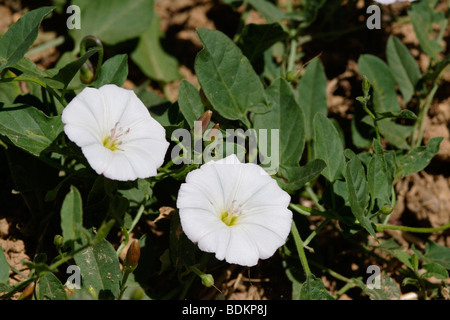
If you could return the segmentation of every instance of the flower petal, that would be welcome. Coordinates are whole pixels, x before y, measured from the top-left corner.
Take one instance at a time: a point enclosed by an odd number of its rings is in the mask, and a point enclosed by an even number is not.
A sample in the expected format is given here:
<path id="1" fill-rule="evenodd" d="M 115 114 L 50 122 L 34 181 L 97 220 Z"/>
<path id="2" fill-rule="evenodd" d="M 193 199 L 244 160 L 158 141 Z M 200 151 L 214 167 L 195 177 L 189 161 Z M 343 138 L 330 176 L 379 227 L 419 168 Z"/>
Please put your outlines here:
<path id="1" fill-rule="evenodd" d="M 228 227 L 222 223 L 222 225 L 218 225 L 215 229 L 211 229 L 209 232 L 199 239 L 198 244 L 200 250 L 207 252 L 214 252 L 217 259 L 220 260 L 225 260 L 229 247 L 229 242 L 232 234 L 232 230 Z"/>
<path id="2" fill-rule="evenodd" d="M 226 257 L 225 258 L 228 263 L 251 267 L 257 264 L 259 258 L 259 254 L 258 249 L 254 240 L 244 227 L 239 227 L 235 229 L 236 225 L 232 230 L 226 253 Z"/>
<path id="3" fill-rule="evenodd" d="M 64 130 L 69 139 L 76 142 L 79 147 L 83 147 L 92 144 L 101 144 L 102 142 L 98 133 L 90 127 L 85 125 L 69 124 L 64 125 Z"/>
<path id="4" fill-rule="evenodd" d="M 200 169 L 194 170 L 189 173 L 186 178 L 186 183 L 191 184 L 195 186 L 203 193 L 214 208 L 217 214 L 219 215 L 227 209 L 224 201 L 222 187 L 221 182 L 216 173 L 215 169 L 211 166 L 203 165 Z"/>
<path id="5" fill-rule="evenodd" d="M 112 156 L 108 165 L 103 172 L 104 176 L 111 179 L 121 181 L 125 181 L 134 180 L 138 177 L 136 173 L 135 169 L 129 159 L 129 154 L 128 156 L 122 152 L 112 152 Z"/>
<path id="6" fill-rule="evenodd" d="M 82 152 L 88 161 L 91 167 L 95 170 L 97 174 L 101 175 L 109 167 L 113 157 L 112 151 L 108 149 L 103 147 L 103 145 L 99 144 L 91 144 L 82 148 Z"/>
<path id="7" fill-rule="evenodd" d="M 177 206 L 179 209 L 190 208 L 196 208 L 206 210 L 216 217 L 220 217 L 219 213 L 214 206 L 213 201 L 211 201 L 207 194 L 204 193 L 202 188 L 201 190 L 197 185 L 190 183 L 185 183 L 181 185 L 178 193 L 177 202 Z"/>
<path id="8" fill-rule="evenodd" d="M 62 113 L 62 122 L 65 124 L 83 124 L 91 128 L 101 136 L 107 128 L 104 120 L 106 112 L 106 107 L 101 95 L 97 89 L 87 87 L 75 97 L 72 100 L 64 109 Z M 76 142 L 76 137 L 74 137 L 74 142 Z"/>
<path id="9" fill-rule="evenodd" d="M 142 115 L 137 115 L 130 121 L 124 121 L 122 118 L 124 113 L 126 113 L 129 106 L 133 104 L 131 100 L 134 98 L 140 100 L 134 95 L 133 97 L 134 92 L 111 84 L 107 84 L 99 88 L 98 91 L 101 96 L 103 101 L 106 108 L 105 117 L 104 116 L 106 126 L 111 129 L 114 128 L 115 124 L 119 122 L 119 127 L 127 127 L 134 121 L 138 119 Z M 148 110 L 144 110 L 147 111 L 147 116 L 149 116 Z"/>
<path id="10" fill-rule="evenodd" d="M 246 225 L 238 224 L 236 229 L 241 229 L 240 231 L 245 234 L 246 234 L 249 239 L 257 240 L 252 242 L 256 247 L 257 255 L 259 259 L 266 259 L 272 256 L 278 248 L 284 244 L 286 240 L 286 237 L 282 238 L 277 234 L 273 232 L 267 232 L 272 230 L 266 227 L 268 226 L 256 225 Z"/>

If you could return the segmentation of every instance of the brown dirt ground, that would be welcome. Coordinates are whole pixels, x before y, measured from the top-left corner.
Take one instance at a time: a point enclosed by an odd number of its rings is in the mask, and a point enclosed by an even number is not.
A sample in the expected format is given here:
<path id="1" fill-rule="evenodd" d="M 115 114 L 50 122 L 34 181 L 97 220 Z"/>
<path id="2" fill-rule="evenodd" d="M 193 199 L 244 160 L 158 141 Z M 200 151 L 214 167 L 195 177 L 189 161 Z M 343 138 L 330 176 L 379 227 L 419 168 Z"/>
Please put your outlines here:
<path id="1" fill-rule="evenodd" d="M 398 203 L 392 216 L 391 223 L 401 223 L 408 225 L 438 227 L 448 222 L 450 215 L 450 177 L 448 168 L 450 164 L 450 106 L 449 89 L 450 71 L 446 71 L 443 83 L 431 105 L 425 124 L 424 143 L 434 136 L 444 136 L 440 151 L 427 170 L 412 175 L 397 184 Z M 390 25 L 384 25 L 382 32 L 376 32 L 375 39 L 366 39 L 367 34 L 350 34 L 338 45 L 325 42 L 312 45 L 305 45 L 305 61 L 320 53 L 328 76 L 327 88 L 329 113 L 344 125 L 350 122 L 355 104 L 355 91 L 359 95 L 360 81 L 356 62 L 359 55 L 368 51 L 383 57 L 383 48 L 377 48 L 377 41 L 387 40 L 387 35 L 392 33 L 402 39 L 424 70 L 428 62 L 427 57 L 421 53 L 411 25 L 396 22 Z M 166 49 L 177 58 L 180 64 L 180 71 L 184 78 L 196 85 L 198 84 L 193 67 L 195 55 L 202 48 L 195 32 L 196 27 L 218 29 L 230 35 L 235 33 L 240 15 L 218 1 L 204 0 L 163 0 L 156 3 L 156 10 L 161 19 L 161 29 L 166 33 L 166 43 L 172 44 Z M 229 299 L 289 299 L 291 287 L 275 257 L 269 261 L 263 261 L 256 270 L 234 266 L 217 271 L 216 280 L 217 289 L 201 289 L 195 296 L 202 299 L 224 298 Z M 36 245 L 27 246 L 27 237 L 22 231 L 21 210 L 25 210 L 17 195 L 7 194 L 1 196 L 2 203 L 7 203 L 5 212 L 0 212 L 0 243 L 10 264 L 27 276 L 28 272 L 21 260 L 30 261 Z M 0 1 L 0 32 L 4 33 L 12 22 L 17 20 L 23 13 L 22 9 L 27 7 L 28 1 Z M 393 237 L 402 245 L 409 246 L 413 243 L 422 249 L 426 239 L 402 232 L 394 231 L 386 231 L 381 237 Z M 30 58 L 44 68 L 51 67 L 58 59 L 61 53 L 55 47 Z M 338 247 L 344 245 L 338 243 L 333 229 L 325 228 L 321 234 L 320 246 L 326 246 L 332 243 Z M 353 270 L 359 268 L 354 263 L 348 262 L 355 253 L 343 248 L 338 262 Z M 450 247 L 449 232 L 432 234 L 429 239 Z M 323 276 L 322 279 L 329 290 L 334 293 L 342 287 L 334 278 Z M 56 37 L 56 32 L 41 30 L 37 42 L 43 42 Z M 245 23 L 263 23 L 264 19 L 257 12 L 251 12 Z M 357 19 L 360 24 L 365 18 L 364 13 L 365 1 L 358 0 L 359 13 Z M 178 81 L 169 85 L 168 91 L 172 100 L 176 101 Z M 403 14 L 405 5 L 394 6 L 391 13 L 384 11 L 384 19 L 393 13 Z M 350 291 L 340 299 L 360 299 L 360 292 L 355 293 Z M 132 89 L 141 78 L 127 80 L 125 87 Z M 15 273 L 11 272 L 11 284 L 23 279 Z M 159 234 L 158 226 L 154 223 L 149 227 L 155 234 Z M 318 222 L 317 219 L 309 219 L 311 231 Z M 7 179 L 7 172 L 0 171 L 2 180 Z M 170 214 L 162 214 L 161 220 L 170 218 Z M 300 200 L 306 205 L 311 205 L 304 199 Z M 150 88 L 159 93 L 159 88 Z M 445 39 L 449 39 L 448 29 Z"/>

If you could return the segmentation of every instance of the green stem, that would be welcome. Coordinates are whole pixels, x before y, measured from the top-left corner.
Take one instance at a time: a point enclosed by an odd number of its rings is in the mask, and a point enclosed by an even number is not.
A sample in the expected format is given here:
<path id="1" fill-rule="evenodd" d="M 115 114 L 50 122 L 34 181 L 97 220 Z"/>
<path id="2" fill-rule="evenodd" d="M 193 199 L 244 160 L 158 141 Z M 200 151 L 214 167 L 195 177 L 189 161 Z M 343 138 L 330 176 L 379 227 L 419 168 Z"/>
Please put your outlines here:
<path id="1" fill-rule="evenodd" d="M 347 283 L 336 293 L 335 298 L 337 299 L 350 289 L 354 288 L 356 285 L 353 283 Z"/>
<path id="2" fill-rule="evenodd" d="M 299 213 L 306 216 L 323 216 L 332 220 L 333 216 L 329 211 L 319 211 L 315 209 L 304 206 L 303 205 L 290 203 L 288 208 L 292 209 L 298 213 Z"/>
<path id="3" fill-rule="evenodd" d="M 419 112 L 418 118 L 419 118 L 418 122 L 416 123 L 418 127 L 415 129 L 414 134 L 416 137 L 413 138 L 412 143 L 412 148 L 420 146 L 422 141 L 424 128 L 425 118 L 427 115 L 430 105 L 439 86 L 437 82 L 436 82 L 428 95 L 425 101 L 423 106 Z"/>
<path id="4" fill-rule="evenodd" d="M 145 196 L 143 203 L 141 204 L 135 217 L 132 222 L 131 226 L 130 227 L 127 231 L 128 234 L 132 232 L 132 231 L 135 227 L 141 218 L 145 209 L 144 203 L 147 201 L 148 197 L 149 196 Z M 121 253 L 124 248 L 128 243 L 129 242 L 129 238 L 127 238 L 125 242 L 124 240 L 120 245 L 116 252 L 119 257 Z"/>
<path id="5" fill-rule="evenodd" d="M 305 247 L 309 245 L 309 244 L 312 240 L 324 226 L 330 222 L 330 220 L 331 219 L 327 218 L 318 226 L 317 226 L 315 230 L 313 230 L 306 240 L 305 240 L 303 244 Z"/>
<path id="6" fill-rule="evenodd" d="M 306 216 L 310 216 L 312 215 L 311 212 L 312 209 L 307 207 L 302 206 L 302 205 L 290 203 L 289 206 L 290 209 L 292 209 L 297 212 L 301 214 Z"/>
<path id="7" fill-rule="evenodd" d="M 120 293 L 118 299 L 119 300 L 121 300 L 125 291 L 127 287 L 125 285 L 128 279 L 129 274 L 131 273 L 130 270 L 126 269 L 125 268 L 122 280 L 120 284 Z"/>
<path id="8" fill-rule="evenodd" d="M 292 222 L 291 228 L 291 232 L 293 236 L 298 253 L 300 260 L 306 276 L 312 275 L 312 273 L 309 267 L 308 263 L 304 249 L 304 244 L 301 238 L 297 228 L 295 224 L 295 222 Z"/>
<path id="9" fill-rule="evenodd" d="M 346 277 L 329 268 L 325 267 L 322 265 L 314 261 L 313 261 L 310 263 L 319 268 L 324 272 L 328 273 L 329 274 L 336 279 L 346 283 L 349 284 L 355 284 L 355 281 L 352 279 Z"/>
<path id="10" fill-rule="evenodd" d="M 51 265 L 49 267 L 50 270 L 56 270 L 57 268 L 57 267 L 70 260 L 78 253 L 86 249 L 92 245 L 89 243 L 71 252 L 69 255 L 65 256 L 64 256 L 59 260 L 55 262 Z"/>
<path id="11" fill-rule="evenodd" d="M 450 223 L 447 223 L 447 224 L 440 227 L 432 228 L 413 227 L 396 225 L 387 225 L 377 224 L 375 229 L 379 232 L 383 232 L 382 231 L 387 229 L 392 230 L 398 230 L 416 233 L 432 233 L 436 232 L 443 231 L 450 228 Z"/>
<path id="12" fill-rule="evenodd" d="M 294 36 L 291 40 L 290 45 L 290 51 L 288 59 L 287 70 L 286 74 L 287 73 L 288 73 L 294 69 L 295 62 L 296 58 L 297 50 L 297 41 L 295 37 Z"/>
<path id="13" fill-rule="evenodd" d="M 326 211 L 324 207 L 319 203 L 319 200 L 317 196 L 313 190 L 309 182 L 305 186 L 305 188 L 307 192 L 311 198 L 311 199 L 320 211 L 322 212 Z"/>
<path id="14" fill-rule="evenodd" d="M 380 143 L 381 145 L 381 137 L 377 123 L 377 119 L 378 120 L 376 117 L 369 108 L 368 109 L 367 103 L 369 99 L 369 96 L 366 96 L 360 101 L 363 107 L 363 108 L 366 112 L 373 120 L 375 130 L 377 139 Z"/>

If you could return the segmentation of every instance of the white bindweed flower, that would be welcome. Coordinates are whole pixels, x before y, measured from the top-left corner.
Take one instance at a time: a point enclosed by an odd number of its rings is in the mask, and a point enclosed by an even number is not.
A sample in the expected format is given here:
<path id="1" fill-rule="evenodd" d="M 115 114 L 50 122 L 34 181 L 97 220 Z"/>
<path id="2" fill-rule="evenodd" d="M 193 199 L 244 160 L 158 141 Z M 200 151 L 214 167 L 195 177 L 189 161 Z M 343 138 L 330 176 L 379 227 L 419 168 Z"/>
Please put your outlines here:
<path id="1" fill-rule="evenodd" d="M 373 0 L 376 2 L 383 4 L 392 4 L 398 2 L 412 2 L 416 0 Z"/>
<path id="2" fill-rule="evenodd" d="M 277 182 L 258 165 L 251 163 L 240 163 L 236 155 L 231 155 L 221 160 L 210 161 L 187 175 L 186 182 L 181 185 L 178 195 L 177 204 L 179 211 L 182 228 L 187 237 L 198 245 L 200 249 L 206 252 L 214 252 L 217 259 L 221 260 L 225 259 L 229 263 L 250 266 L 256 265 L 259 259 L 266 259 L 272 256 L 278 248 L 284 244 L 290 231 L 292 220 L 292 212 L 287 208 L 290 202 L 290 196 L 278 186 Z"/>
<path id="3" fill-rule="evenodd" d="M 98 89 L 87 87 L 72 100 L 62 112 L 62 121 L 65 125 L 64 130 L 67 136 L 80 147 L 91 167 L 99 174 L 111 179 L 124 181 L 150 177 L 157 175 L 157 170 L 163 163 L 169 144 L 165 137 L 165 130 L 156 120 L 152 118 L 148 110 L 134 92 L 114 85 L 105 85 Z"/>

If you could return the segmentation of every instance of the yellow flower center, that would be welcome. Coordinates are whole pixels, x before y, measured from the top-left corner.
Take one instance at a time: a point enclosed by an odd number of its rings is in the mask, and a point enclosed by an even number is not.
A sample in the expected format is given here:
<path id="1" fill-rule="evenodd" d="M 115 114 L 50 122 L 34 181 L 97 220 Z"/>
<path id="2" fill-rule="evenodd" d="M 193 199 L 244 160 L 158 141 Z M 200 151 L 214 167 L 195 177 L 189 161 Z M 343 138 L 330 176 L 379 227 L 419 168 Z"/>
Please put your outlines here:
<path id="1" fill-rule="evenodd" d="M 238 219 L 241 214 L 241 205 L 237 204 L 237 200 L 233 200 L 231 205 L 228 210 L 222 213 L 220 219 L 228 226 L 232 226 L 236 224 Z"/>
<path id="2" fill-rule="evenodd" d="M 228 211 L 225 212 L 221 214 L 221 219 L 227 226 L 231 226 L 235 225 L 238 217 L 236 216 L 231 215 Z"/>
<path id="3" fill-rule="evenodd" d="M 109 149 L 113 151 L 119 150 L 119 146 L 123 143 L 120 140 L 121 137 L 129 133 L 130 129 L 128 127 L 128 129 L 124 131 L 122 127 L 118 128 L 119 122 L 117 122 L 114 127 L 114 128 L 110 130 L 110 135 L 105 137 L 102 142 L 104 147 Z"/>

